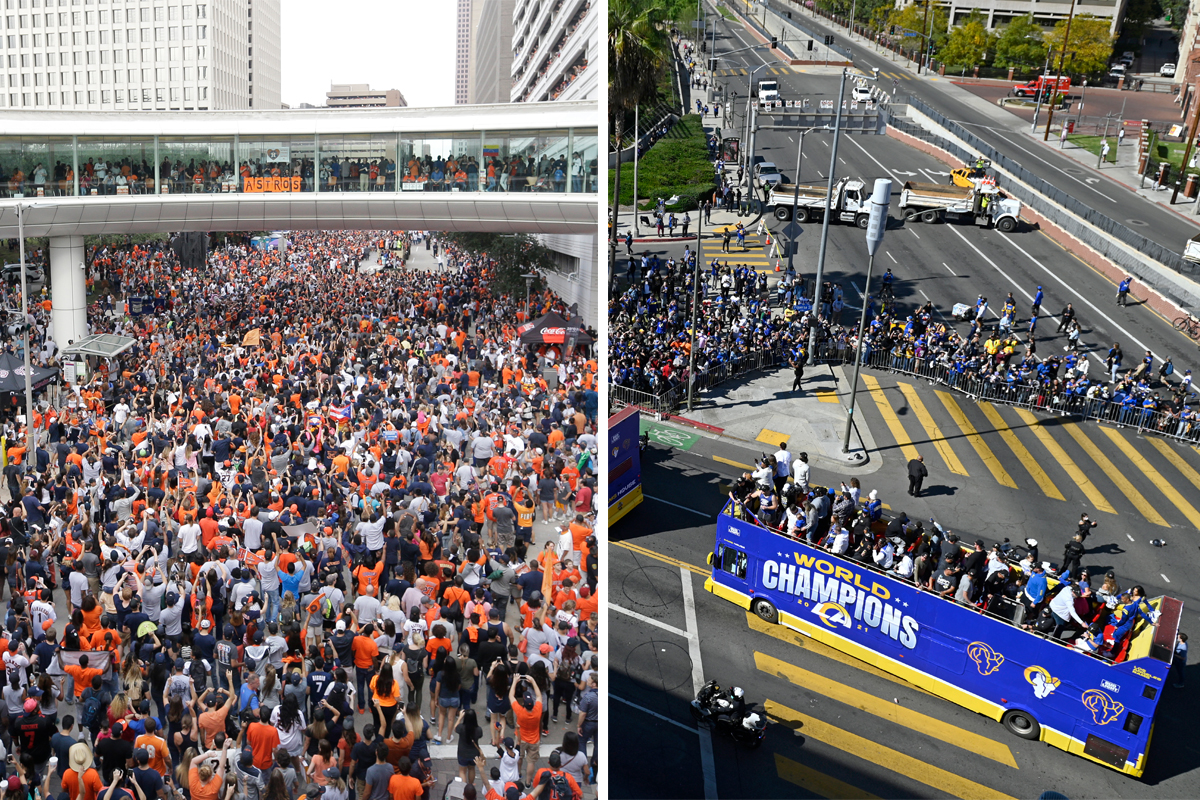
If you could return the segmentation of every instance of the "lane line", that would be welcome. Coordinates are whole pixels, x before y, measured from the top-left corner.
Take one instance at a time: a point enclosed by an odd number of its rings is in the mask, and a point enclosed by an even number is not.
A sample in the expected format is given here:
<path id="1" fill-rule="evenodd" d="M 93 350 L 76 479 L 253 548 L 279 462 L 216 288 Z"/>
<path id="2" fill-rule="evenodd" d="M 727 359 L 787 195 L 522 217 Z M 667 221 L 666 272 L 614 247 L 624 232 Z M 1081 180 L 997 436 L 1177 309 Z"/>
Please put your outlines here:
<path id="1" fill-rule="evenodd" d="M 957 277 L 957 274 L 944 262 L 942 262 L 943 267 L 945 267 L 950 273 L 956 277 Z"/>
<path id="2" fill-rule="evenodd" d="M 814 739 L 907 778 L 964 800 L 1016 800 L 992 789 L 899 751 L 880 745 L 873 741 L 836 727 L 816 718 L 806 715 L 768 699 L 763 704 L 768 716 L 801 732 L 801 736 Z"/>
<path id="3" fill-rule="evenodd" d="M 957 425 L 961 429 L 997 482 L 1012 489 L 1017 488 L 1011 477 L 973 426 L 955 400 L 953 396 L 946 392 L 936 391 L 937 395 Z"/>
<path id="4" fill-rule="evenodd" d="M 653 496 L 642 494 L 647 499 L 654 500 L 658 502 L 708 518 L 712 518 L 716 515 L 701 511 L 669 501 Z"/>
<path id="5" fill-rule="evenodd" d="M 1017 408 L 1013 409 L 1022 419 L 1050 454 L 1060 465 L 1072 480 L 1082 491 L 1096 509 L 1113 514 L 1118 513 L 1101 491 L 1094 484 L 1043 426 L 1036 416 L 1026 409 Z"/>
<path id="6" fill-rule="evenodd" d="M 862 378 L 894 438 L 900 446 L 906 462 L 916 458 L 919 454 L 888 401 L 875 376 L 863 374 Z"/>
<path id="7" fill-rule="evenodd" d="M 898 262 L 890 252 L 891 251 L 885 251 L 889 257 L 893 262 L 894 263 L 898 264 Z"/>
<path id="8" fill-rule="evenodd" d="M 1160 573 L 1160 575 L 1166 583 L 1170 583 L 1171 582 L 1169 578 L 1164 574 Z"/>
<path id="9" fill-rule="evenodd" d="M 1118 430 L 1102 426 L 1098 428 L 1115 444 L 1136 468 L 1140 471 L 1171 501 L 1195 527 L 1200 528 L 1200 512 L 1190 503 L 1183 496 L 1175 487 L 1173 483 L 1167 482 L 1161 474 Z"/>
<path id="10" fill-rule="evenodd" d="M 616 611 L 644 623 L 684 638 L 688 638 L 688 632 L 670 625 L 659 620 L 654 619 L 618 605 L 612 602 L 607 603 L 610 610 Z"/>
<path id="11" fill-rule="evenodd" d="M 994 128 L 978 123 L 971 123 L 963 121 L 956 121 L 960 124 L 981 127 L 991 132 L 999 138 L 1027 153 L 1048 166 L 1060 172 L 1067 177 L 1085 187 L 1100 195 L 1111 202 L 1117 202 L 1114 198 L 1082 180 L 1072 175 L 1061 168 L 1042 158 L 1035 153 L 1023 147 L 1000 133 Z"/>
<path id="12" fill-rule="evenodd" d="M 714 454 L 712 457 L 714 461 L 746 470 L 752 471 L 755 468 L 751 465 L 725 458 Z"/>
<path id="13" fill-rule="evenodd" d="M 1127 533 L 1126 534 L 1127 538 L 1132 542 L 1134 542 L 1136 541 L 1132 536 Z"/>
<path id="14" fill-rule="evenodd" d="M 912 385 L 898 382 L 898 386 L 924 428 L 928 436 L 952 473 L 964 476 L 970 476 L 967 471 L 952 449 L 939 427 L 928 411 Z"/>
<path id="15" fill-rule="evenodd" d="M 760 652 L 754 652 L 755 665 L 760 671 L 778 676 L 796 685 L 885 720 L 1013 768 L 1019 768 L 1009 747 L 995 740 L 876 696 Z"/>
<path id="16" fill-rule="evenodd" d="M 1200 473 L 1190 465 L 1168 444 L 1163 440 L 1155 437 L 1151 437 L 1147 440 L 1180 472 L 1195 486 L 1200 490 Z"/>
<path id="17" fill-rule="evenodd" d="M 920 239 L 920 235 L 916 233 L 915 227 L 911 226 L 906 226 L 906 230 L 913 234 L 916 238 Z"/>
<path id="18" fill-rule="evenodd" d="M 1065 422 L 1062 426 L 1080 446 L 1126 497 L 1148 520 L 1157 525 L 1169 527 L 1166 521 L 1131 484 L 1117 468 L 1079 428 L 1075 422 Z"/>
<path id="19" fill-rule="evenodd" d="M 881 800 L 877 796 L 792 760 L 775 752 L 775 762 L 778 775 L 781 779 L 821 797 L 830 798 L 858 798 L 862 800 Z"/>
<path id="20" fill-rule="evenodd" d="M 1065 501 L 1064 497 L 1037 461 L 1014 433 L 995 407 L 988 402 L 980 402 L 978 405 L 1009 448 L 1030 474 L 1046 496 L 1061 501 Z"/>
<path id="21" fill-rule="evenodd" d="M 705 682 L 702 664 L 692 580 L 686 569 L 681 568 L 682 592 L 690 659 L 692 663 L 692 672 L 693 694 L 698 694 Z M 699 727 L 701 762 L 706 800 L 716 800 L 717 794 L 714 757 L 711 730 L 704 727 Z"/>
<path id="22" fill-rule="evenodd" d="M 646 708 L 638 704 L 616 695 L 609 693 L 609 699 L 614 700 L 638 710 L 653 717 L 681 728 L 691 733 L 695 733 L 698 728 L 691 727 Z"/>
<path id="23" fill-rule="evenodd" d="M 697 574 L 708 576 L 711 572 L 708 568 L 697 566 L 665 555 L 631 543 L 619 541 L 609 541 L 611 545 L 617 546 L 643 556 L 655 559 L 678 567 L 687 569 Z"/>

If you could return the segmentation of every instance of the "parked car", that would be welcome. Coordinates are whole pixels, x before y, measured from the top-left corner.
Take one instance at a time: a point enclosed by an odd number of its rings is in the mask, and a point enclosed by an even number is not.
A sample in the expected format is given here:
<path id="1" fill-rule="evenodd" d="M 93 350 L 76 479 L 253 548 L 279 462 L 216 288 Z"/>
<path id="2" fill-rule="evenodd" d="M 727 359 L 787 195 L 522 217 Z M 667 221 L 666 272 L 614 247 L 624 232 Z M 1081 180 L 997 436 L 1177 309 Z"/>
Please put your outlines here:
<path id="1" fill-rule="evenodd" d="M 1159 74 L 1164 77 L 1174 77 L 1176 72 L 1176 63 L 1166 63 L 1160 67 Z"/>
<path id="2" fill-rule="evenodd" d="M 1127 69 L 1125 64 L 1117 63 L 1111 66 L 1109 73 L 1110 76 L 1116 78 L 1124 78 L 1127 74 Z"/>
<path id="3" fill-rule="evenodd" d="M 18 283 L 20 278 L 21 266 L 19 262 L 5 264 L 2 269 L 3 278 L 9 285 Z M 26 277 L 27 283 L 33 284 L 39 282 L 43 279 L 43 273 L 41 267 L 26 263 Z"/>
<path id="4" fill-rule="evenodd" d="M 773 162 L 767 161 L 763 161 L 756 164 L 754 168 L 754 176 L 755 184 L 759 186 L 763 186 L 767 184 L 773 185 L 777 185 L 782 182 L 782 176 Z"/>

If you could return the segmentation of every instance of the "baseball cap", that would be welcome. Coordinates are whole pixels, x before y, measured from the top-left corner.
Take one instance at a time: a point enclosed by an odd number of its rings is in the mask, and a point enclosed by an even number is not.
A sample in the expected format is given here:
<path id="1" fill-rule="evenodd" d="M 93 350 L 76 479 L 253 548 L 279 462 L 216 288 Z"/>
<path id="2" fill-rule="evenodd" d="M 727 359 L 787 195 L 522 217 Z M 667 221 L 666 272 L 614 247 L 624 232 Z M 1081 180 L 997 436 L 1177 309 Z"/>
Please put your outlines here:
<path id="1" fill-rule="evenodd" d="M 38 709 L 38 701 L 32 698 L 28 698 L 24 703 L 23 707 L 25 712 L 32 712 Z"/>
<path id="2" fill-rule="evenodd" d="M 327 778 L 332 780 L 336 780 L 340 779 L 340 770 L 336 767 L 332 767 L 323 771 L 323 775 Z"/>
<path id="3" fill-rule="evenodd" d="M 338 631 L 345 631 L 347 626 L 344 620 L 338 620 L 334 628 Z"/>
<path id="4" fill-rule="evenodd" d="M 503 740 L 503 744 L 505 748 L 511 749 L 516 745 L 512 737 L 505 737 Z"/>
<path id="5" fill-rule="evenodd" d="M 209 620 L 205 619 L 200 622 L 200 629 L 206 630 L 210 628 L 211 624 Z"/>
<path id="6" fill-rule="evenodd" d="M 542 643 L 539 648 L 539 652 L 544 655 L 548 655 L 551 651 L 551 646 L 547 643 Z"/>

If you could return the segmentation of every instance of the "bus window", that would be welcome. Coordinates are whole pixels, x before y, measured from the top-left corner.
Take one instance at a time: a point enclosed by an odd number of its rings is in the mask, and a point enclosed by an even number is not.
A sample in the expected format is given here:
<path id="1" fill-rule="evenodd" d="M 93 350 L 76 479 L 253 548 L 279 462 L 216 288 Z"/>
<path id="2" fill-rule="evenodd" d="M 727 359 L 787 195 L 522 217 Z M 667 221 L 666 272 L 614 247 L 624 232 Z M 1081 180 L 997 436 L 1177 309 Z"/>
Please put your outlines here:
<path id="1" fill-rule="evenodd" d="M 747 557 L 745 553 L 737 549 L 724 544 L 719 544 L 717 554 L 717 562 L 720 569 L 741 579 L 745 579 L 747 568 Z"/>

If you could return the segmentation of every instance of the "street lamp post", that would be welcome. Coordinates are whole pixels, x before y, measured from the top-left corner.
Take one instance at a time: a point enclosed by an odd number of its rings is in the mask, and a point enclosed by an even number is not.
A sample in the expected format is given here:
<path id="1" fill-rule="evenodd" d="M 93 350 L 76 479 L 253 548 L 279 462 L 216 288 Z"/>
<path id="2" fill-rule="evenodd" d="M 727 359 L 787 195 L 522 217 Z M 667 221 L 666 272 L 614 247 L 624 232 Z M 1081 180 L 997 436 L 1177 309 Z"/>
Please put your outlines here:
<path id="1" fill-rule="evenodd" d="M 800 175 L 803 143 L 805 135 L 816 130 L 828 130 L 828 124 L 817 128 L 809 128 L 799 132 L 799 141 L 796 159 L 796 167 L 794 175 L 795 187 L 791 216 L 792 225 L 796 225 L 796 215 L 798 207 L 798 199 L 800 184 Z M 794 275 L 793 263 L 795 250 L 795 238 L 793 234 L 789 243 L 788 264 L 787 268 L 789 275 Z"/>
<path id="2" fill-rule="evenodd" d="M 638 218 L 638 208 L 637 204 L 638 192 L 638 165 L 640 149 L 639 126 L 639 112 L 640 104 L 635 104 L 635 124 L 633 144 L 634 150 L 633 191 L 633 201 L 634 209 L 633 218 L 634 234 L 635 238 L 640 237 L 640 230 Z M 619 163 L 620 157 L 618 152 L 618 161 Z M 618 162 L 618 169 L 621 167 Z"/>
<path id="3" fill-rule="evenodd" d="M 1043 86 L 1038 90 L 1034 116 L 1031 126 L 1030 133 L 1036 133 L 1041 105 L 1046 91 L 1044 81 L 1048 74 L 1050 60 L 1052 52 L 1052 48 L 1048 48 L 1047 56 L 1043 72 Z"/>
<path id="4" fill-rule="evenodd" d="M 887 211 L 890 200 L 891 180 L 882 178 L 875 181 L 871 202 L 870 218 L 866 238 L 869 255 L 855 355 L 855 368 L 842 452 L 849 453 L 849 445 L 853 424 L 853 416 L 863 356 L 863 341 L 869 303 L 870 282 L 875 256 L 882 242 L 888 217 Z"/>
<path id="5" fill-rule="evenodd" d="M 696 219 L 696 247 L 694 257 L 693 283 L 691 317 L 688 380 L 686 406 L 688 413 L 692 411 L 693 407 L 695 372 L 696 331 L 698 316 L 698 289 L 700 280 L 701 246 L 703 215 L 698 208 Z"/>
<path id="6" fill-rule="evenodd" d="M 532 321 L 531 308 L 531 286 L 532 280 L 538 278 L 538 273 L 534 272 L 522 274 L 521 277 L 525 279 L 527 291 L 526 304 L 526 322 Z"/>
<path id="7" fill-rule="evenodd" d="M 1069 37 L 1075 6 L 1075 0 L 1071 0 L 1071 4 L 1070 11 L 1064 33 L 1064 40 L 1057 75 L 1054 83 L 1053 90 L 1055 95 L 1058 93 L 1070 41 Z M 1048 137 L 1054 112 L 1054 104 L 1052 100 L 1049 107 L 1046 127 L 1042 141 L 1048 141 Z"/>

